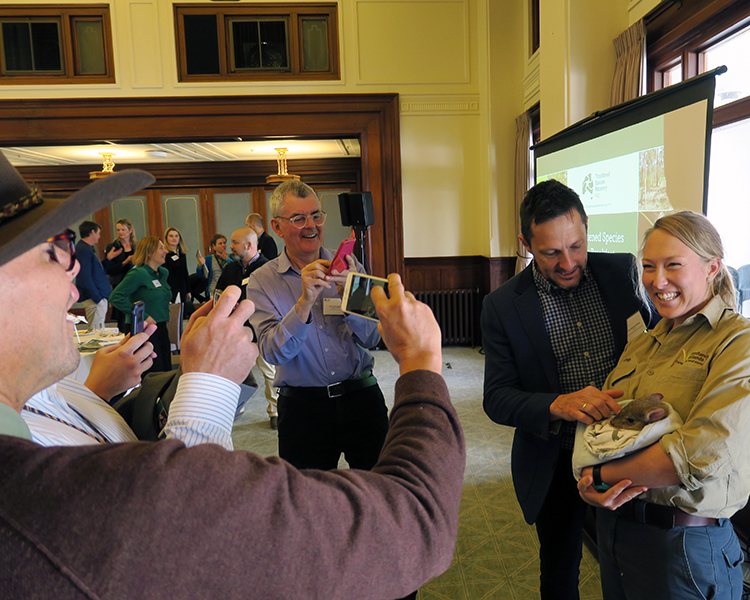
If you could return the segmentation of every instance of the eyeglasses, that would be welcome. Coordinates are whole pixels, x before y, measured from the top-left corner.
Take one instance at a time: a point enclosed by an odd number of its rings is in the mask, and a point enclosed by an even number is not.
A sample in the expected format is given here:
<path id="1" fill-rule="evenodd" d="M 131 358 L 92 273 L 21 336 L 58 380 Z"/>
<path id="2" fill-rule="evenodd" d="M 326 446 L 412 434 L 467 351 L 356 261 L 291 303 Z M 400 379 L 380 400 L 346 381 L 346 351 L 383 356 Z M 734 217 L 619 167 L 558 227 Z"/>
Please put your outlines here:
<path id="1" fill-rule="evenodd" d="M 323 210 L 313 212 L 309 215 L 304 215 L 300 214 L 289 218 L 277 216 L 273 218 L 290 221 L 289 222 L 298 229 L 303 229 L 307 224 L 308 219 L 311 219 L 314 225 L 322 225 L 326 219 L 326 214 Z"/>
<path id="2" fill-rule="evenodd" d="M 49 245 L 48 252 L 52 260 L 58 263 L 65 268 L 68 272 L 73 270 L 76 260 L 75 243 L 76 233 L 70 229 L 66 229 L 66 231 L 46 240 Z"/>

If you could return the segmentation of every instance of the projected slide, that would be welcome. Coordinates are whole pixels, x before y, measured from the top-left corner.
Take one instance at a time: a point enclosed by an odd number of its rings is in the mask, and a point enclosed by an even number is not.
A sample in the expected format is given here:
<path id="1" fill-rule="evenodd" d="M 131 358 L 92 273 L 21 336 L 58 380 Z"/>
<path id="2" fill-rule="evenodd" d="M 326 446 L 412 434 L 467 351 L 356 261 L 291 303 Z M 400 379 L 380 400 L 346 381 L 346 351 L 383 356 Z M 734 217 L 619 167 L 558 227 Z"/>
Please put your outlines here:
<path id="1" fill-rule="evenodd" d="M 555 178 L 578 193 L 589 217 L 588 240 L 589 250 L 597 252 L 637 252 L 641 235 L 659 217 L 676 209 L 687 209 L 702 213 L 705 145 L 706 101 L 701 101 L 667 113 L 537 158 L 537 182 Z"/>

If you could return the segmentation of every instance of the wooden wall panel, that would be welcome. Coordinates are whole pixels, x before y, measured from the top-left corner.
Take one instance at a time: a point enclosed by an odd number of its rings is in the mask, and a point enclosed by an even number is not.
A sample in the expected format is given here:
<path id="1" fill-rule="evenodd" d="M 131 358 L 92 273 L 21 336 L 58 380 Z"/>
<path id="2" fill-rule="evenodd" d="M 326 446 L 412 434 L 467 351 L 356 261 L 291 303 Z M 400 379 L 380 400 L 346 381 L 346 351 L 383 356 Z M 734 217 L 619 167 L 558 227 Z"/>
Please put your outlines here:
<path id="1" fill-rule="evenodd" d="M 478 288 L 482 297 L 495 289 L 513 276 L 515 268 L 515 257 L 503 257 L 491 259 L 483 256 L 467 256 L 463 257 L 447 257 L 409 258 L 405 259 L 404 278 L 406 288 L 411 291 L 422 291 L 468 289 Z"/>
<path id="2" fill-rule="evenodd" d="M 481 256 L 465 256 L 461 257 L 412 258 L 405 259 L 404 276 L 405 289 L 413 292 L 426 291 L 440 291 L 464 289 L 479 289 L 476 305 L 476 314 L 479 315 L 484 297 L 513 276 L 515 268 L 515 257 L 504 257 L 491 259 Z M 475 340 L 481 340 L 480 319 L 476 318 Z"/>

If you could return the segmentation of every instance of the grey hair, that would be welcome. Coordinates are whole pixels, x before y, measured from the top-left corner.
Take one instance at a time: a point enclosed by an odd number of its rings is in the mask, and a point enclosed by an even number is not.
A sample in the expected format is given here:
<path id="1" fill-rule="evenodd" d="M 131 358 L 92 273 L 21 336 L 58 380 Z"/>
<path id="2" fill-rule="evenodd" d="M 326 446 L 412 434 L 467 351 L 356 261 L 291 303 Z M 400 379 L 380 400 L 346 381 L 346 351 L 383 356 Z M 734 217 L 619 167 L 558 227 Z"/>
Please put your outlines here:
<path id="1" fill-rule="evenodd" d="M 279 212 L 285 197 L 289 192 L 299 198 L 305 198 L 312 195 L 317 199 L 316 193 L 309 185 L 297 180 L 289 180 L 280 184 L 273 192 L 269 200 L 269 205 L 272 217 L 276 217 L 281 216 Z"/>
<path id="2" fill-rule="evenodd" d="M 711 282 L 711 296 L 718 296 L 729 306 L 737 311 L 737 298 L 733 280 L 724 263 L 724 252 L 720 234 L 704 215 L 690 211 L 681 211 L 659 218 L 651 228 L 646 231 L 639 249 L 637 265 L 639 281 L 642 281 L 643 271 L 642 259 L 646 243 L 652 233 L 657 230 L 662 230 L 672 235 L 698 255 L 701 260 L 706 263 L 715 258 L 720 260 L 720 270 Z M 638 293 L 642 300 L 648 300 L 648 296 L 642 282 L 638 287 Z"/>

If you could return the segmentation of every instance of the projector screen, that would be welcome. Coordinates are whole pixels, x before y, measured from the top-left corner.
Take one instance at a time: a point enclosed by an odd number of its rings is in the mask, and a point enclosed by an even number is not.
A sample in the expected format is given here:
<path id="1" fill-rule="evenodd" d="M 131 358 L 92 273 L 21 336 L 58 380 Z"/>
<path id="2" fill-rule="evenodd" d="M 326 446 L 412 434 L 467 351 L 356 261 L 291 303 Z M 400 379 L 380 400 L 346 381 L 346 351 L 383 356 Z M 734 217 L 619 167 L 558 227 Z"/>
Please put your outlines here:
<path id="1" fill-rule="evenodd" d="M 593 115 L 535 146 L 536 182 L 554 178 L 578 192 L 588 216 L 588 250 L 598 252 L 636 252 L 642 235 L 659 217 L 672 211 L 688 209 L 705 214 L 714 87 L 716 70 Z"/>

